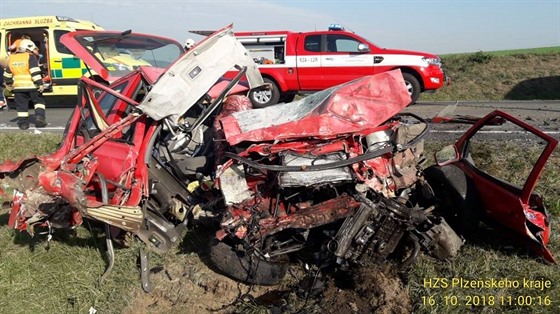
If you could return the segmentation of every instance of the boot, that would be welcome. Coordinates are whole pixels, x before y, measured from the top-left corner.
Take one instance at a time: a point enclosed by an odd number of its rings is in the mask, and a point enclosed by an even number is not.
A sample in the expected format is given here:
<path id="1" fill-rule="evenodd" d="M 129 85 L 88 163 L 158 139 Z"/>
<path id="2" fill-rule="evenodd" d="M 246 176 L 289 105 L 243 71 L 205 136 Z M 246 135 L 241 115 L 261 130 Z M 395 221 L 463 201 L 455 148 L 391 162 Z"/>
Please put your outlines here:
<path id="1" fill-rule="evenodd" d="M 18 124 L 19 129 L 24 130 L 30 129 L 29 128 L 29 122 L 26 120 L 22 120 L 20 119 L 17 124 Z"/>
<path id="2" fill-rule="evenodd" d="M 47 122 L 45 118 L 45 117 L 40 116 L 36 116 L 35 119 L 35 127 L 38 128 L 42 128 L 46 127 L 48 123 Z"/>

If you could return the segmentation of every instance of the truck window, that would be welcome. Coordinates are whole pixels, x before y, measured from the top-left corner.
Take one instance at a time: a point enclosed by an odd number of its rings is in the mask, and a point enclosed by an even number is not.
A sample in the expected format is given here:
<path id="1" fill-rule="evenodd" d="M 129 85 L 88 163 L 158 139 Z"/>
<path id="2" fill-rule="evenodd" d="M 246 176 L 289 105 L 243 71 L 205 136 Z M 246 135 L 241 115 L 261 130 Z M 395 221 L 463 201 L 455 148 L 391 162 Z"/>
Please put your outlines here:
<path id="1" fill-rule="evenodd" d="M 72 52 L 70 50 L 60 43 L 60 40 L 61 36 L 69 32 L 69 31 L 58 30 L 54 30 L 54 39 L 56 50 L 61 53 L 68 54 L 72 54 Z"/>
<path id="2" fill-rule="evenodd" d="M 360 42 L 353 38 L 346 35 L 332 34 L 327 36 L 327 52 L 358 52 L 358 46 Z"/>
<path id="3" fill-rule="evenodd" d="M 320 52 L 321 35 L 310 35 L 305 37 L 304 45 L 304 49 L 307 51 L 314 52 Z"/>

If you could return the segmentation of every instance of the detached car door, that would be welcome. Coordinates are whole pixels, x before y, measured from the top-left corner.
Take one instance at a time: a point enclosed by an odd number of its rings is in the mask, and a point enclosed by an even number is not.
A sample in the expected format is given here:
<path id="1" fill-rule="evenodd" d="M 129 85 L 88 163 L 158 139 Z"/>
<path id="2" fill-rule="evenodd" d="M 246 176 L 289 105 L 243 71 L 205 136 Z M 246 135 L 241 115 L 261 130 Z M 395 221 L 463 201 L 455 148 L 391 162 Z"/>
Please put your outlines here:
<path id="1" fill-rule="evenodd" d="M 555 262 L 554 258 L 546 247 L 550 233 L 550 219 L 541 197 L 533 191 L 546 162 L 558 143 L 556 139 L 525 123 L 503 112 L 494 111 L 479 121 L 459 139 L 455 145 L 447 147 L 435 154 L 439 165 L 435 170 L 447 178 L 447 186 L 441 186 L 437 189 L 452 190 L 456 193 L 455 201 L 451 205 L 459 208 L 458 217 L 462 224 L 475 222 L 474 217 L 482 219 L 491 225 L 508 230 L 517 242 L 524 244 L 533 252 L 551 262 Z M 433 178 L 434 169 L 430 169 L 427 176 Z M 498 128 L 495 124 L 501 124 Z M 493 140 L 489 141 L 491 135 Z"/>

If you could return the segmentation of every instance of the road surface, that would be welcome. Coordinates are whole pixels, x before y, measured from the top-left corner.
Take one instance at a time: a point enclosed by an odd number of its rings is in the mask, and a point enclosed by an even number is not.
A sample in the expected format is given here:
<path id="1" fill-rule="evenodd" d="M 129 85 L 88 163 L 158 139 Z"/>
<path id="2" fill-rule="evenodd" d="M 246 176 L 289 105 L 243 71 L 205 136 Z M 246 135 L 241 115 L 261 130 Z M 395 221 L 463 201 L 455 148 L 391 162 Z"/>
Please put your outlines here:
<path id="1" fill-rule="evenodd" d="M 405 109 L 405 112 L 409 112 L 414 113 L 426 119 L 431 119 L 445 108 L 456 104 L 454 114 L 459 115 L 468 115 L 481 117 L 495 110 L 502 110 L 530 124 L 535 126 L 556 138 L 560 140 L 560 101 L 511 101 L 489 102 L 481 101 L 479 102 L 420 102 Z M 73 108 L 47 108 L 47 115 L 48 127 L 36 130 L 32 122 L 30 129 L 26 131 L 19 130 L 17 126 L 17 115 L 15 109 L 4 110 L 0 110 L 0 132 L 54 132 L 62 133 Z M 446 139 L 452 140 L 457 137 L 470 127 L 470 124 L 456 123 L 449 123 L 447 124 L 432 124 L 430 134 L 432 136 L 440 136 Z M 30 110 L 31 118 L 31 122 L 34 121 L 33 110 Z M 502 130 L 498 127 L 495 132 L 507 132 L 507 130 Z"/>

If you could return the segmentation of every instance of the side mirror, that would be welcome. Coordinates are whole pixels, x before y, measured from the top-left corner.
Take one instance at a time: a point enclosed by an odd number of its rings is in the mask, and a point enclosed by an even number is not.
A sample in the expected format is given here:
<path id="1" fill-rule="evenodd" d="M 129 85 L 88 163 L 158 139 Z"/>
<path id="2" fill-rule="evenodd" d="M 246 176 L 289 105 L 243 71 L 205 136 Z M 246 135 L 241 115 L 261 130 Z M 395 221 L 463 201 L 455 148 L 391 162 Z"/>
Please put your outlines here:
<path id="1" fill-rule="evenodd" d="M 460 157 L 456 147 L 453 145 L 448 145 L 439 151 L 435 153 L 434 157 L 435 157 L 436 162 L 439 166 L 443 166 L 451 163 L 457 161 Z"/>
<path id="2" fill-rule="evenodd" d="M 359 43 L 361 44 L 358 44 L 358 52 L 368 52 L 370 51 L 369 46 L 363 43 Z"/>

